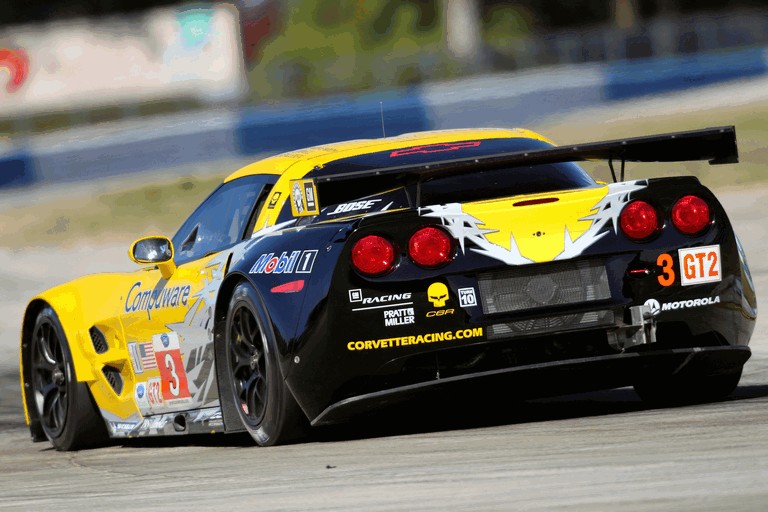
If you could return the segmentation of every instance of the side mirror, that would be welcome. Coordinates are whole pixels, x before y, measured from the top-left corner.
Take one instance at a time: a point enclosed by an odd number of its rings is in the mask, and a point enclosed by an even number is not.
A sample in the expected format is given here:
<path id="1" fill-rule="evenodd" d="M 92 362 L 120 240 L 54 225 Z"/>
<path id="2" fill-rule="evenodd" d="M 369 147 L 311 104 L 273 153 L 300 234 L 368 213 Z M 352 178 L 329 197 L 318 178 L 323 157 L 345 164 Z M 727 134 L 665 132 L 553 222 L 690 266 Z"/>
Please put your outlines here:
<path id="1" fill-rule="evenodd" d="M 174 253 L 173 244 L 169 238 L 161 236 L 153 236 L 140 239 L 133 243 L 129 251 L 129 256 L 131 260 L 139 264 L 156 264 L 160 270 L 162 275 L 165 279 L 169 279 L 176 267 L 173 259 Z"/>

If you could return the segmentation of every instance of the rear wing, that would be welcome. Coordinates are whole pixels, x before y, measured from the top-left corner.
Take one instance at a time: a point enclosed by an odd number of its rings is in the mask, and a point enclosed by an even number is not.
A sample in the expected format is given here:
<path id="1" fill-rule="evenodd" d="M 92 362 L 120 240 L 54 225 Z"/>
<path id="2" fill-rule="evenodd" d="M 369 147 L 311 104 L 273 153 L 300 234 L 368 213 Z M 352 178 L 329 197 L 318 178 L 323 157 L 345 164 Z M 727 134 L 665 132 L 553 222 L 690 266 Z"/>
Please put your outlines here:
<path id="1" fill-rule="evenodd" d="M 613 166 L 614 161 L 621 161 L 621 180 L 624 180 L 624 162 L 645 162 L 708 161 L 712 165 L 738 163 L 738 152 L 734 125 L 689 131 L 597 142 L 567 146 L 557 146 L 543 149 L 497 154 L 480 157 L 446 160 L 412 166 L 398 166 L 358 171 L 352 171 L 314 177 L 317 185 L 354 180 L 390 177 L 393 182 L 418 183 L 436 176 L 451 176 L 510 167 L 552 163 L 593 160 L 608 160 L 615 182 L 616 176 Z"/>

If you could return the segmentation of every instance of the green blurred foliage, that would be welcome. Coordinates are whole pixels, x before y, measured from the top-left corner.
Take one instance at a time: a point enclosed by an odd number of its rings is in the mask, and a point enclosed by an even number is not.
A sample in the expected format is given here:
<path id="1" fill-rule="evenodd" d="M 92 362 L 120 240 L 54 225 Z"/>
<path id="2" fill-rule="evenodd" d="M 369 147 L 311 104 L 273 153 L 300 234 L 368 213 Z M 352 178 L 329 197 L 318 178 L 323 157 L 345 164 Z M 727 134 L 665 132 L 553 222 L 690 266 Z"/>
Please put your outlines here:
<path id="1" fill-rule="evenodd" d="M 286 0 L 283 4 L 284 16 L 283 31 L 265 46 L 260 62 L 249 71 L 252 100 L 257 102 L 285 97 L 309 97 L 327 93 L 358 91 L 381 87 L 407 86 L 423 81 L 454 77 L 464 71 L 462 64 L 454 61 L 446 49 L 445 25 L 440 4 L 447 0 L 320 0 L 312 3 L 299 0 Z M 516 32 L 529 30 L 526 21 L 515 14 L 515 8 L 507 7 L 492 16 L 488 36 L 500 46 L 504 46 Z"/>

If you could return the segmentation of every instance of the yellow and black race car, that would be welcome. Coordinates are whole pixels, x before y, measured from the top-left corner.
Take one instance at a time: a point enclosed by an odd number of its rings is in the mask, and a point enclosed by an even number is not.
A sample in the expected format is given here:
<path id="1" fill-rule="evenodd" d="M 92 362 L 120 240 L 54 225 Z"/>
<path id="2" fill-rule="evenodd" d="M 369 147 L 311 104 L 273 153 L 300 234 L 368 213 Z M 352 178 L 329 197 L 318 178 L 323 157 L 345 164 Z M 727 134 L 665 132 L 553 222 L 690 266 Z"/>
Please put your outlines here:
<path id="1" fill-rule="evenodd" d="M 624 181 L 624 162 L 707 160 L 714 164 L 738 161 L 734 128 L 728 127 L 558 147 L 534 132 L 518 129 L 483 129 L 424 132 L 374 140 L 358 140 L 293 151 L 259 161 L 232 174 L 187 219 L 172 239 L 151 236 L 134 242 L 128 253 L 142 268 L 134 273 L 91 275 L 51 289 L 31 299 L 23 320 L 20 359 L 23 400 L 33 439 L 66 450 L 101 444 L 109 438 L 247 430 L 259 445 L 270 445 L 304 435 L 310 425 L 329 424 L 423 394 L 499 390 L 521 398 L 632 385 L 645 401 L 676 403 L 720 399 L 734 390 L 751 350 L 747 346 L 756 320 L 756 299 L 745 257 L 727 216 L 716 197 L 694 177 Z M 608 160 L 615 183 L 596 182 L 574 161 Z"/>

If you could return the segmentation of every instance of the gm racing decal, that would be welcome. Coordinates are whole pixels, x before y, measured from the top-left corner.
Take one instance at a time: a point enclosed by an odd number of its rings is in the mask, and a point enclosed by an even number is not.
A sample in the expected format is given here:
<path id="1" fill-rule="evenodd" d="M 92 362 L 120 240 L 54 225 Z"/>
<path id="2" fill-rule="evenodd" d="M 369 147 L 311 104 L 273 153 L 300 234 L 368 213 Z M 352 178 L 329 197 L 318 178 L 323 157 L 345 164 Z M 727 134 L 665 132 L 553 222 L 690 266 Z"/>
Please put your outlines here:
<path id="1" fill-rule="evenodd" d="M 420 215 L 440 219 L 441 223 L 459 243 L 462 253 L 466 251 L 466 244 L 469 240 L 476 246 L 469 250 L 511 265 L 523 265 L 537 262 L 569 259 L 580 255 L 589 247 L 612 231 L 618 233 L 618 218 L 632 193 L 646 188 L 647 180 L 615 183 L 594 191 L 596 204 L 584 206 L 583 199 L 574 202 L 575 206 L 566 201 L 561 201 L 562 206 L 547 206 L 552 209 L 562 208 L 562 225 L 555 221 L 547 222 L 555 227 L 556 235 L 549 234 L 549 244 L 539 243 L 544 240 L 542 231 L 537 231 L 533 237 L 520 236 L 529 234 L 531 221 L 522 222 L 521 217 L 508 216 L 509 210 L 504 208 L 504 213 L 481 210 L 486 206 L 454 203 L 419 208 Z M 513 230 L 519 233 L 518 237 L 538 240 L 521 248 Z M 474 208 L 483 219 L 467 212 Z M 584 229 L 572 239 L 571 232 Z M 598 199 L 597 195 L 607 188 L 607 193 Z M 580 214 L 586 210 L 590 212 L 585 215 Z"/>
<path id="2" fill-rule="evenodd" d="M 686 300 L 661 303 L 657 300 L 652 298 L 647 300 L 644 305 L 650 308 L 652 314 L 655 316 L 663 312 L 681 309 L 686 309 L 712 305 L 721 303 L 719 295 L 714 297 L 708 297 Z"/>
<path id="3" fill-rule="evenodd" d="M 368 297 L 364 297 L 361 289 L 353 289 L 348 291 L 350 303 L 360 303 L 361 307 L 352 308 L 352 311 L 360 311 L 374 309 L 390 308 L 397 306 L 408 306 L 413 304 L 412 297 L 412 293 L 408 292 L 396 294 L 385 294 Z"/>
<path id="4" fill-rule="evenodd" d="M 483 336 L 483 327 L 474 327 L 476 328 L 461 329 L 454 331 L 437 332 L 420 335 L 388 338 L 373 340 L 352 341 L 347 343 L 347 349 L 350 351 L 361 351 L 394 348 L 415 345 L 466 339 L 478 338 Z"/>
<path id="5" fill-rule="evenodd" d="M 151 290 L 141 290 L 142 282 L 140 281 L 133 284 L 129 290 L 125 300 L 124 308 L 125 313 L 132 313 L 138 311 L 147 311 L 147 316 L 151 319 L 150 313 L 152 309 L 171 308 L 183 306 L 187 306 L 191 289 L 191 285 L 183 285 L 166 288 L 155 288 Z"/>
<path id="6" fill-rule="evenodd" d="M 289 256 L 287 251 L 282 252 L 280 256 L 277 256 L 273 253 L 261 254 L 248 273 L 255 274 L 260 274 L 264 273 L 268 274 L 311 273 L 318 251 L 319 250 L 305 250 L 303 251 L 292 251 Z"/>

